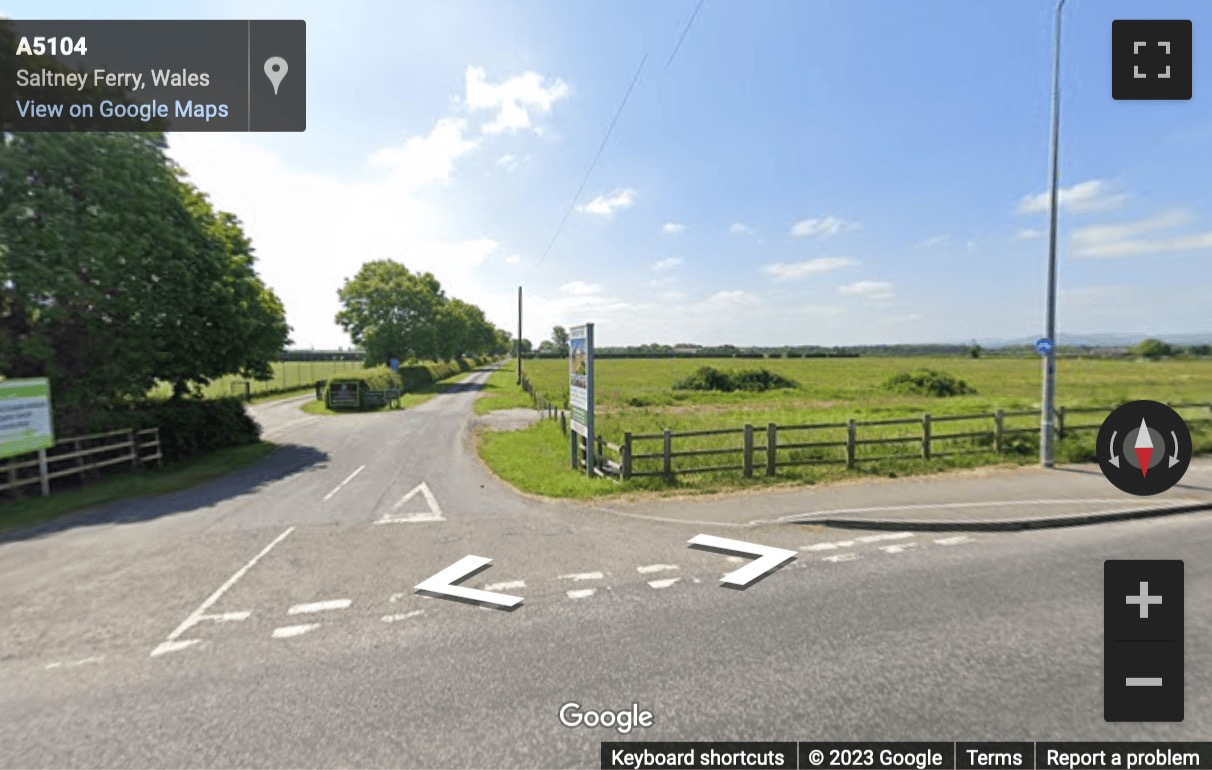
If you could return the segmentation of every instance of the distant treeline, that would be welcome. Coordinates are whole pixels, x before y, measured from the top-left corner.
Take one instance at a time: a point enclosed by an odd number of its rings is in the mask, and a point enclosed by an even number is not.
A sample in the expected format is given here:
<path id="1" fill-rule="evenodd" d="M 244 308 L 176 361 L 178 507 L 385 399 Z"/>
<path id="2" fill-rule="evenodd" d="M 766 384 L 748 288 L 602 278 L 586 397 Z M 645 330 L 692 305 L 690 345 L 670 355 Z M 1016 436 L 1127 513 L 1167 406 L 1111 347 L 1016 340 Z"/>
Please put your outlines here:
<path id="1" fill-rule="evenodd" d="M 286 350 L 281 353 L 279 361 L 362 361 L 365 357 L 364 351 L 358 350 Z"/>
<path id="2" fill-rule="evenodd" d="M 627 347 L 600 347 L 594 352 L 597 358 L 733 358 L 748 359 L 783 358 L 926 357 L 996 357 L 1000 358 L 1035 357 L 1039 355 L 1031 344 L 988 348 L 973 344 L 913 344 L 836 347 L 812 346 L 796 346 L 792 347 L 663 345 L 651 344 Z M 1185 348 L 1146 341 L 1131 347 L 1063 345 L 1056 350 L 1059 357 L 1132 358 L 1136 357 L 1207 356 L 1212 352 L 1207 345 L 1196 345 Z M 559 351 L 548 350 L 536 353 L 526 352 L 526 358 L 560 358 Z"/>

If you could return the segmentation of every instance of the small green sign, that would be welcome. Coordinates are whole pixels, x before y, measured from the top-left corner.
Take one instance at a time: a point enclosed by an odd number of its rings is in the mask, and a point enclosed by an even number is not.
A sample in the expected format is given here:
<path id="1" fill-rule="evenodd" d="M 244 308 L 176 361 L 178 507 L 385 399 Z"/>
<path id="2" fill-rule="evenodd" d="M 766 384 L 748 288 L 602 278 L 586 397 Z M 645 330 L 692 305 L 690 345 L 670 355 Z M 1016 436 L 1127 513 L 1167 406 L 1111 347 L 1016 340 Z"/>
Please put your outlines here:
<path id="1" fill-rule="evenodd" d="M 11 457 L 51 447 L 55 444 L 51 414 L 49 382 L 47 378 L 30 378 L 0 381 L 0 457 Z"/>

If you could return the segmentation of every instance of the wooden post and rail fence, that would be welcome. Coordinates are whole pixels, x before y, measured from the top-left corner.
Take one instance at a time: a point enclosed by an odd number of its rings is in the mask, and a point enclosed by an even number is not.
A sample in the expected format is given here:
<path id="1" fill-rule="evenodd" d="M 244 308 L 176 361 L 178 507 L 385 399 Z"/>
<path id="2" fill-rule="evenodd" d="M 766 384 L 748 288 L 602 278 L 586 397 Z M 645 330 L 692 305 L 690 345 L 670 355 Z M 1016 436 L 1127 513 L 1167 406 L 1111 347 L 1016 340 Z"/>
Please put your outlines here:
<path id="1" fill-rule="evenodd" d="M 624 433 L 621 445 L 596 437 L 598 474 L 623 480 L 659 476 L 669 480 L 688 474 L 738 471 L 748 479 L 759 473 L 774 477 L 781 468 L 812 465 L 844 465 L 849 471 L 861 463 L 894 460 L 928 460 L 959 455 L 1005 453 L 1014 437 L 1039 435 L 1039 410 L 999 410 L 982 413 L 901 418 L 784 425 L 772 423 L 711 430 L 674 431 L 667 429 L 659 433 Z M 1115 407 L 1059 407 L 1054 415 L 1057 440 L 1099 428 L 1103 419 Z M 558 421 L 565 435 L 568 430 L 568 413 L 543 398 L 523 375 L 522 385 L 546 418 Z M 1184 419 L 1188 424 L 1212 423 L 1212 403 L 1169 404 L 1173 409 L 1199 412 Z M 1099 415 L 1098 422 L 1074 422 L 1083 415 Z M 680 447 L 676 444 L 688 442 L 725 445 Z M 872 435 L 894 431 L 898 435 Z M 1026 418 L 1034 418 L 1030 424 L 1021 424 Z M 822 440 L 822 433 L 835 437 Z M 686 465 L 686 460 L 704 464 Z"/>
<path id="2" fill-rule="evenodd" d="M 80 476 L 82 480 L 91 474 L 105 468 L 127 464 L 133 469 L 163 464 L 159 428 L 153 427 L 144 429 L 124 429 L 59 439 L 51 448 L 0 460 L 0 493 L 18 490 L 25 487 L 39 486 L 43 497 L 51 494 L 50 481 L 71 476 Z"/>

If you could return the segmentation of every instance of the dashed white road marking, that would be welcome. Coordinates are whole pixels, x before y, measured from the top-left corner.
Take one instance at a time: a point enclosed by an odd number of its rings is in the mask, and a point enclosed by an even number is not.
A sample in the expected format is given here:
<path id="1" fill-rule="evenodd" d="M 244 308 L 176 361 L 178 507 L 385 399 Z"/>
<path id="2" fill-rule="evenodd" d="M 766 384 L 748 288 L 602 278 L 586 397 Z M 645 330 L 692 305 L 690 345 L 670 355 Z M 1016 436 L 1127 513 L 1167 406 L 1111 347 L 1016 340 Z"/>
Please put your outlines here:
<path id="1" fill-rule="evenodd" d="M 601 572 L 588 572 L 586 573 L 575 573 L 559 576 L 560 579 L 564 579 L 576 581 L 591 580 L 599 580 L 604 578 L 604 574 Z"/>
<path id="2" fill-rule="evenodd" d="M 347 484 L 365 468 L 364 464 L 355 470 L 323 498 L 323 501 L 326 501 L 333 497 L 337 492 Z"/>
<path id="3" fill-rule="evenodd" d="M 295 529 L 290 527 L 280 534 L 248 562 L 235 573 L 209 597 L 192 613 L 150 654 L 153 657 L 166 653 L 180 650 L 196 644 L 199 640 L 177 640 L 184 632 L 206 617 L 206 611 L 214 604 L 263 557 Z"/>
<path id="4" fill-rule="evenodd" d="M 829 541 L 802 546 L 800 550 L 805 551 L 823 551 L 851 547 L 857 544 L 866 544 L 891 540 L 897 540 L 915 537 L 913 532 L 897 532 L 863 536 L 847 540 Z"/>
<path id="5" fill-rule="evenodd" d="M 911 532 L 896 532 L 894 533 L 885 533 L 863 536 L 855 538 L 856 542 L 865 544 L 869 543 L 903 539 L 915 537 L 915 533 Z"/>
<path id="6" fill-rule="evenodd" d="M 835 563 L 857 560 L 861 557 L 857 553 L 851 552 L 844 553 L 823 557 L 823 560 Z"/>
<path id="7" fill-rule="evenodd" d="M 94 656 L 74 661 L 62 662 L 51 662 L 44 667 L 48 670 L 62 668 L 72 668 L 91 663 L 101 662 L 105 656 Z"/>
<path id="8" fill-rule="evenodd" d="M 317 628 L 322 624 L 316 623 L 311 624 L 305 624 L 281 627 L 275 629 L 272 633 L 272 638 L 279 639 L 295 637 L 307 633 Z"/>
<path id="9" fill-rule="evenodd" d="M 888 545 L 879 547 L 879 550 L 889 554 L 895 554 L 904 552 L 907 549 L 916 545 L 916 543 L 909 542 L 911 543 L 907 543 Z"/>
<path id="10" fill-rule="evenodd" d="M 574 599 L 587 598 L 591 596 L 596 592 L 596 588 L 589 588 L 587 589 L 575 589 L 566 591 L 567 598 Z"/>
<path id="11" fill-rule="evenodd" d="M 200 643 L 200 639 L 189 639 L 191 640 L 171 641 L 167 641 L 160 644 L 151 652 L 151 657 L 155 657 L 166 653 L 178 651 Z"/>
<path id="12" fill-rule="evenodd" d="M 648 581 L 649 586 L 654 589 L 659 589 L 666 588 L 671 586 L 680 580 L 680 578 L 671 578 L 667 579 L 663 579 Z"/>
<path id="13" fill-rule="evenodd" d="M 512 581 L 507 581 L 489 584 L 484 587 L 484 590 L 491 592 L 495 592 L 503 590 L 526 588 L 525 580 L 510 580 Z"/>
<path id="14" fill-rule="evenodd" d="M 320 612 L 348 608 L 351 604 L 351 599 L 335 599 L 330 600 L 294 605 L 288 610 L 288 614 L 293 615 Z"/>
<path id="15" fill-rule="evenodd" d="M 725 559 L 731 563 L 741 563 L 746 562 L 751 560 L 743 558 L 745 557 L 734 556 L 726 556 Z"/>
<path id="16" fill-rule="evenodd" d="M 228 622 L 233 622 L 246 620 L 251 615 L 251 611 L 239 611 L 235 612 L 230 612 L 204 615 L 199 618 L 201 620 L 211 620 L 219 623 Z"/>
<path id="17" fill-rule="evenodd" d="M 661 564 L 654 564 L 652 565 L 641 566 L 637 567 L 637 571 L 642 574 L 648 574 L 662 571 L 675 570 L 679 568 L 677 565 Z"/>
<path id="18" fill-rule="evenodd" d="M 852 540 L 845 540 L 843 541 L 830 541 L 812 544 L 806 546 L 802 546 L 800 550 L 805 551 L 818 551 L 835 550 L 841 548 L 853 546 L 856 541 Z"/>
<path id="19" fill-rule="evenodd" d="M 951 545 L 960 544 L 973 541 L 973 537 L 966 535 L 958 535 L 941 538 L 934 540 L 935 543 L 941 545 Z"/>
<path id="20" fill-rule="evenodd" d="M 381 622 L 396 622 L 423 614 L 424 610 L 414 610 L 405 613 L 386 615 L 381 618 Z"/>

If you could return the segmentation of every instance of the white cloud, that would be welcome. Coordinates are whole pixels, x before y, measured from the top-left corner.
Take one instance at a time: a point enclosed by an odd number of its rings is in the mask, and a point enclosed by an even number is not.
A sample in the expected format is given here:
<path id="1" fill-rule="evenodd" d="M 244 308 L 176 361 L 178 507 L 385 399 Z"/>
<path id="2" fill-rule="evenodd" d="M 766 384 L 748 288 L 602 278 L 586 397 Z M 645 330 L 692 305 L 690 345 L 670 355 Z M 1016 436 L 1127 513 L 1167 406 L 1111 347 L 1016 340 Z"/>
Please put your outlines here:
<path id="1" fill-rule="evenodd" d="M 512 153 L 505 153 L 495 161 L 495 165 L 502 168 L 506 171 L 511 173 L 517 169 L 521 163 L 521 159 L 516 155 Z"/>
<path id="2" fill-rule="evenodd" d="M 866 300 L 891 300 L 894 296 L 893 283 L 885 281 L 863 280 L 841 286 L 837 289 L 840 293 L 851 296 L 856 296 Z"/>
<path id="3" fill-rule="evenodd" d="M 504 259 L 505 264 L 512 265 L 516 265 L 520 264 L 522 260 L 521 255 L 517 254 L 511 254 Z"/>
<path id="4" fill-rule="evenodd" d="M 636 192 L 633 188 L 619 188 L 607 193 L 596 197 L 588 203 L 577 207 L 580 212 L 609 217 L 616 211 L 630 208 L 634 203 Z"/>
<path id="5" fill-rule="evenodd" d="M 189 172 L 192 183 L 210 195 L 216 207 L 239 215 L 256 251 L 258 273 L 283 301 L 296 346 L 334 347 L 351 344 L 332 320 L 339 308 L 336 290 L 368 260 L 395 259 L 414 271 L 433 271 L 449 294 L 475 302 L 493 296 L 483 285 L 483 266 L 499 245 L 492 237 L 458 238 L 445 209 L 424 197 L 427 185 L 443 183 L 455 173 L 456 160 L 471 149 L 453 124 L 439 120 L 431 132 L 369 154 L 377 162 L 332 173 L 301 168 L 288 161 L 291 151 L 255 135 L 219 133 L 172 133 L 169 154 Z M 502 308 L 489 316 L 507 324 L 510 313 Z"/>
<path id="6" fill-rule="evenodd" d="M 799 221 L 791 227 L 790 234 L 797 237 L 817 236 L 822 238 L 836 235 L 842 232 L 860 228 L 859 223 L 830 215 L 822 218 L 812 218 Z"/>
<path id="7" fill-rule="evenodd" d="M 393 176 L 393 181 L 410 189 L 414 189 L 431 183 L 448 181 L 454 172 L 456 160 L 479 147 L 479 140 L 465 138 L 466 121 L 453 118 L 442 118 L 427 135 L 409 137 L 401 145 L 385 147 L 371 154 L 369 159 L 372 164 L 388 170 Z"/>
<path id="8" fill-rule="evenodd" d="M 926 249 L 943 244 L 950 239 L 950 235 L 937 235 L 926 239 L 916 244 L 914 248 L 921 249 Z"/>
<path id="9" fill-rule="evenodd" d="M 1127 199 L 1127 194 L 1113 192 L 1103 180 L 1090 180 L 1065 188 L 1060 188 L 1058 198 L 1059 206 L 1073 213 L 1085 213 L 1120 208 Z M 1018 208 L 1020 214 L 1038 213 L 1050 211 L 1051 191 L 1045 191 L 1034 195 L 1028 195 L 1021 199 Z"/>
<path id="10" fill-rule="evenodd" d="M 714 293 L 699 303 L 699 307 L 716 308 L 736 308 L 760 303 L 761 299 L 755 294 L 741 290 L 725 290 Z"/>
<path id="11" fill-rule="evenodd" d="M 681 264 L 683 260 L 678 257 L 669 257 L 653 262 L 652 269 L 657 272 L 662 272 L 671 270 Z"/>
<path id="12" fill-rule="evenodd" d="M 1037 229 L 1021 229 L 1014 235 L 1014 240 L 1019 241 L 1039 239 L 1045 236 L 1046 234 L 1043 230 Z"/>
<path id="13" fill-rule="evenodd" d="M 735 235 L 745 235 L 755 233 L 755 229 L 743 223 L 737 222 L 731 225 L 729 229 L 730 234 Z"/>
<path id="14" fill-rule="evenodd" d="M 481 132 L 492 135 L 532 128 L 531 110 L 545 114 L 550 113 L 554 103 L 568 96 L 572 91 L 563 80 L 556 78 L 549 82 L 539 73 L 528 71 L 509 78 L 497 84 L 490 84 L 487 80 L 485 68 L 469 66 L 465 74 L 466 96 L 465 103 L 472 111 L 487 110 L 496 110 L 497 114 L 492 120 L 481 125 Z"/>
<path id="15" fill-rule="evenodd" d="M 668 235 L 676 235 L 685 231 L 686 227 L 684 224 L 673 222 L 667 222 L 662 225 L 662 233 Z"/>
<path id="16" fill-rule="evenodd" d="M 575 280 L 564 284 L 559 287 L 562 294 L 578 297 L 584 297 L 604 294 L 604 287 L 599 284 Z"/>
<path id="17" fill-rule="evenodd" d="M 858 264 L 857 260 L 846 257 L 822 257 L 796 263 L 780 263 L 770 264 L 763 267 L 763 272 L 772 275 L 781 280 L 792 280 L 843 268 Z"/>
<path id="18" fill-rule="evenodd" d="M 1189 223 L 1194 219 L 1190 213 L 1182 210 L 1171 210 L 1143 219 L 1115 224 L 1090 226 L 1079 229 L 1072 236 L 1077 255 L 1089 257 L 1124 257 L 1212 249 L 1212 232 L 1176 235 L 1164 237 L 1144 238 L 1140 236 L 1160 230 L 1169 230 Z"/>

